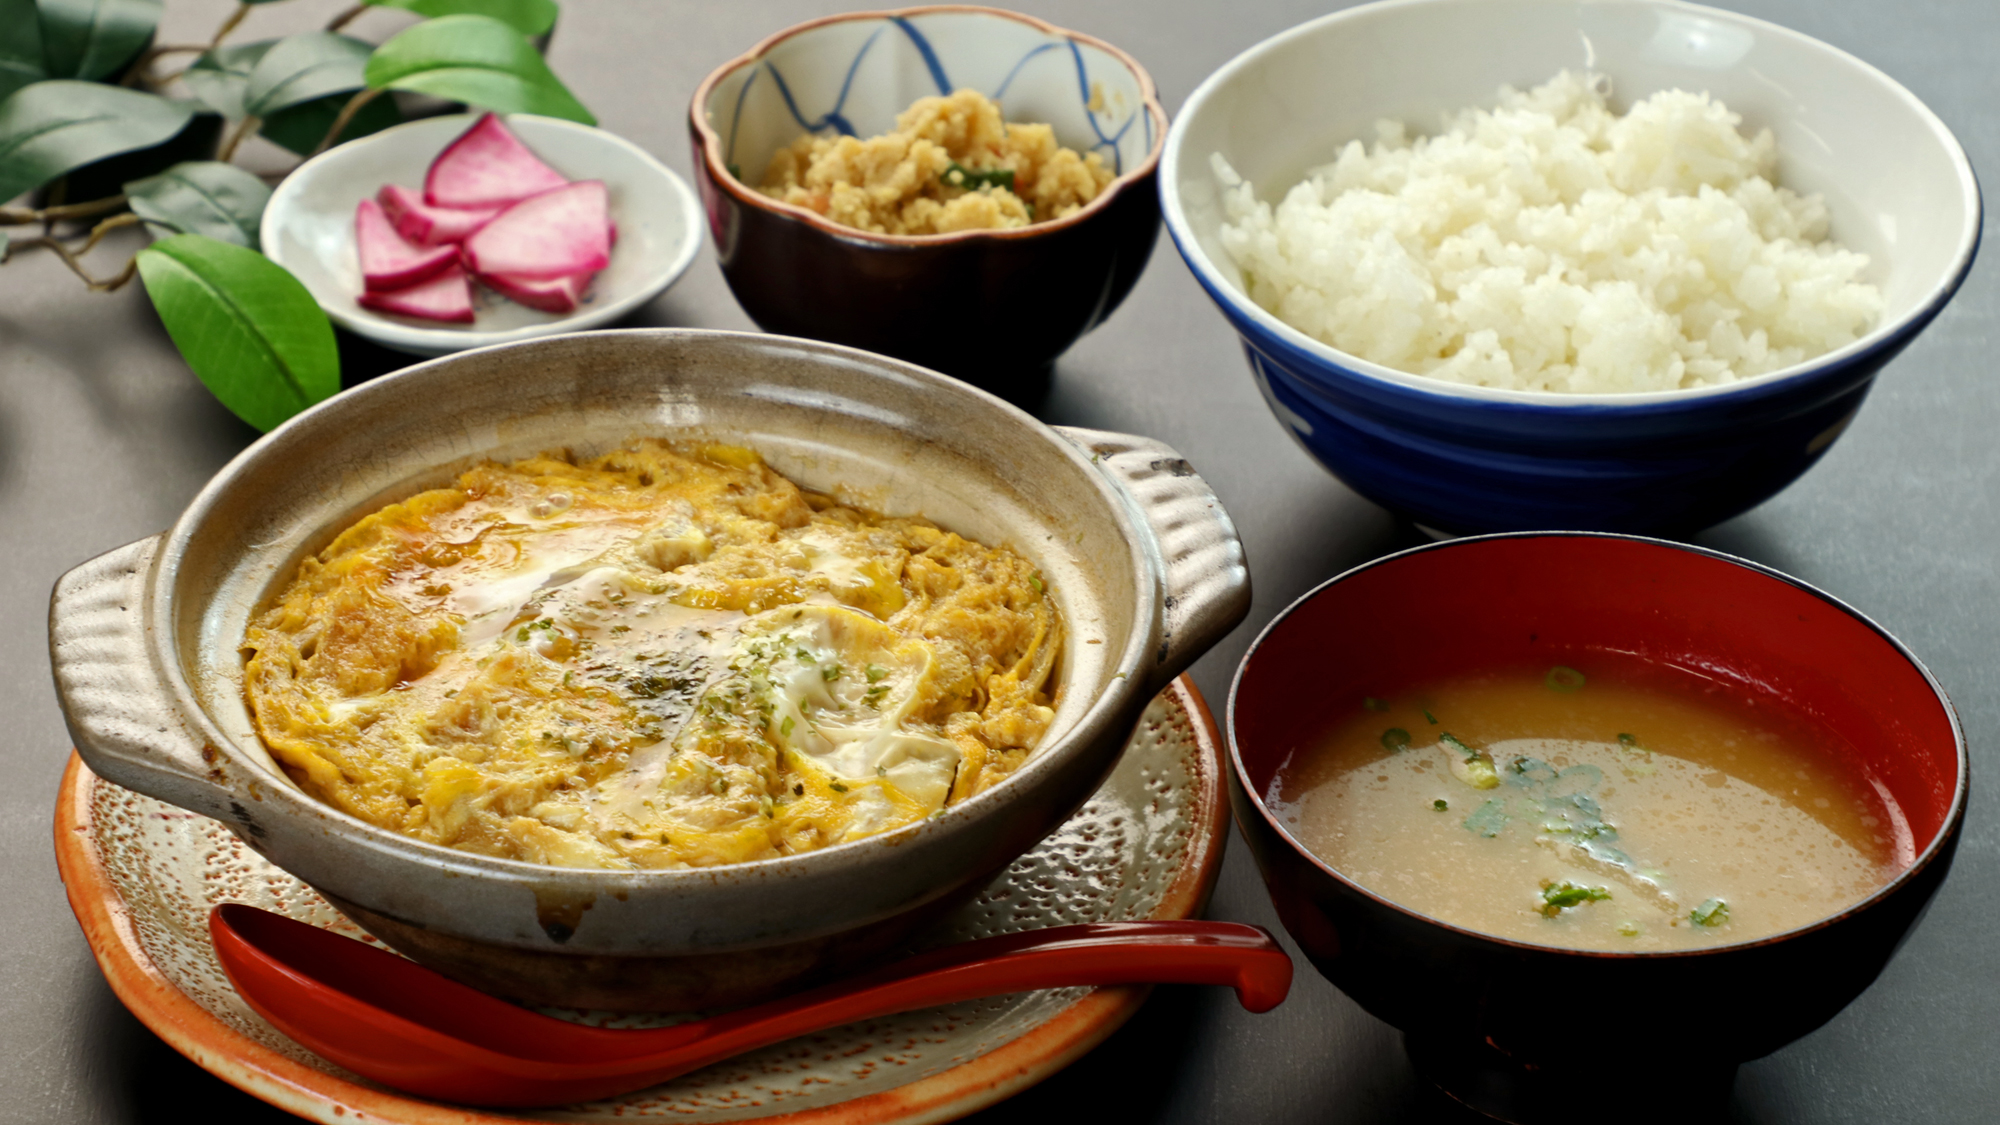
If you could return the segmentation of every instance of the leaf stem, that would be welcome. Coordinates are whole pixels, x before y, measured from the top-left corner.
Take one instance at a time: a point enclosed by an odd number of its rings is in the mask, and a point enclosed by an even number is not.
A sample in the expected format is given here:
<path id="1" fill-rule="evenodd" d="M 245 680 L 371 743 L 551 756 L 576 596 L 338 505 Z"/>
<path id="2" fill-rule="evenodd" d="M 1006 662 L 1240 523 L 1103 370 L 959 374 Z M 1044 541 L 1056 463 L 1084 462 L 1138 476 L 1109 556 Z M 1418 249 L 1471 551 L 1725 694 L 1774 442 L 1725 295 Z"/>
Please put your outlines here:
<path id="1" fill-rule="evenodd" d="M 242 119 L 231 133 L 216 157 L 217 162 L 228 163 L 232 160 L 237 148 L 260 128 L 262 120 L 253 114 Z"/>
<path id="2" fill-rule="evenodd" d="M 74 252 L 58 239 L 47 236 L 15 241 L 9 251 L 16 249 L 36 247 L 48 249 L 55 253 L 73 273 L 83 280 L 91 291 L 104 292 L 114 291 L 124 286 L 136 275 L 136 256 L 128 261 L 122 270 L 111 278 L 101 279 L 92 276 L 83 266 L 79 256 L 90 251 L 108 231 L 144 221 L 134 214 L 128 213 L 107 219 L 94 228 L 84 246 Z"/>
<path id="3" fill-rule="evenodd" d="M 114 211 L 126 204 L 127 198 L 124 193 L 88 202 L 51 207 L 35 210 L 0 207 L 0 225 L 24 225 L 34 223 L 66 221 L 88 218 Z"/>
<path id="4" fill-rule="evenodd" d="M 336 15 L 326 26 L 325 30 L 332 32 L 339 31 L 367 10 L 368 5 L 363 3 L 357 3 Z"/>
<path id="5" fill-rule="evenodd" d="M 130 88 L 136 86 L 142 81 L 145 71 L 154 61 L 168 54 L 185 53 L 204 53 L 210 49 L 207 45 L 166 45 L 149 48 L 138 57 L 117 81 L 117 85 Z M 170 81 L 181 72 L 176 72 L 175 76 L 169 76 L 164 82 Z"/>
<path id="6" fill-rule="evenodd" d="M 361 90 L 348 100 L 323 138 L 307 155 L 307 160 L 329 149 L 362 108 L 388 91 L 385 87 Z"/>
<path id="7" fill-rule="evenodd" d="M 224 39 L 237 28 L 250 12 L 253 5 L 247 2 L 241 2 L 236 9 L 219 28 L 206 49 L 211 51 L 220 47 Z"/>

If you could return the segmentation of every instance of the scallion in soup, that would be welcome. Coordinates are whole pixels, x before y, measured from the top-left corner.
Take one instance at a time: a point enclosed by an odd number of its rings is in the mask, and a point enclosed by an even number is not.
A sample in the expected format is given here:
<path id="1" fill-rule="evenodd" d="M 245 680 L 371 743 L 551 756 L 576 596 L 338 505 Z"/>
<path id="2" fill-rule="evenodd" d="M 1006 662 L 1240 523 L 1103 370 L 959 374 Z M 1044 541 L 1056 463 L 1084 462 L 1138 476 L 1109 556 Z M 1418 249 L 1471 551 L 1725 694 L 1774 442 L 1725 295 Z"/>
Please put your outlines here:
<path id="1" fill-rule="evenodd" d="M 1614 675 L 1577 661 L 1454 679 L 1342 701 L 1330 734 L 1293 755 L 1276 774 L 1267 798 L 1296 838 L 1335 869 L 1396 903 L 1455 925 L 1517 940 L 1583 948 L 1627 950 L 1690 949 L 1761 937 L 1815 922 L 1863 898 L 1898 870 L 1900 820 L 1829 737 L 1713 691 Z"/>

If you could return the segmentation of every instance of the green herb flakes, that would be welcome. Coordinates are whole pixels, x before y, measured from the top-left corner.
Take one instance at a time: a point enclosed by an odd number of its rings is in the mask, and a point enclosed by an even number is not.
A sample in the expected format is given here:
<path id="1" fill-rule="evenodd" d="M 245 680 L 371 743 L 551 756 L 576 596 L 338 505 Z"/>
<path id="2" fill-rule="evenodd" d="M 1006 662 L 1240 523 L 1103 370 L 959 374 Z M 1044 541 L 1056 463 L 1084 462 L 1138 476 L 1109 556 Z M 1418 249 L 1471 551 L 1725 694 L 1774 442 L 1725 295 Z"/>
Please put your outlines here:
<path id="1" fill-rule="evenodd" d="M 1419 708 L 1430 725 L 1438 725 L 1438 721 L 1434 715 L 1426 708 Z"/>
<path id="2" fill-rule="evenodd" d="M 1447 800 L 1440 798 L 1432 801 L 1432 808 L 1436 811 L 1441 812 L 1448 811 L 1449 807 Z"/>
<path id="3" fill-rule="evenodd" d="M 824 681 L 831 682 L 841 677 L 842 673 L 842 666 L 838 663 L 825 666 L 820 670 Z"/>
<path id="4" fill-rule="evenodd" d="M 865 672 L 867 683 L 876 684 L 888 675 L 888 670 L 878 665 L 871 664 L 866 667 Z"/>
<path id="5" fill-rule="evenodd" d="M 839 781 L 830 782 L 829 788 L 838 793 L 845 793 L 849 792 L 848 786 Z"/>
<path id="6" fill-rule="evenodd" d="M 1541 890 L 1544 904 L 1540 909 L 1544 917 L 1555 918 L 1565 909 L 1592 902 L 1611 899 L 1612 895 L 1608 889 L 1597 887 L 1584 887 L 1565 881 L 1559 884 L 1545 881 Z"/>
<path id="7" fill-rule="evenodd" d="M 793 716 L 787 715 L 780 727 L 780 733 L 782 737 L 789 737 L 794 729 L 795 724 Z"/>
<path id="8" fill-rule="evenodd" d="M 1581 672 L 1566 666 L 1553 666 L 1545 676 L 1545 685 L 1549 690 L 1561 693 L 1572 693 L 1585 687 L 1586 678 Z"/>
<path id="9" fill-rule="evenodd" d="M 1705 901 L 1689 913 L 1689 919 L 1700 926 L 1713 927 L 1722 925 L 1730 921 L 1730 911 L 1726 902 L 1718 898 L 1712 898 Z"/>
<path id="10" fill-rule="evenodd" d="M 1400 751 L 1409 745 L 1411 737 L 1407 731 L 1401 728 L 1389 728 L 1380 736 L 1380 743 L 1387 750 L 1392 753 Z"/>

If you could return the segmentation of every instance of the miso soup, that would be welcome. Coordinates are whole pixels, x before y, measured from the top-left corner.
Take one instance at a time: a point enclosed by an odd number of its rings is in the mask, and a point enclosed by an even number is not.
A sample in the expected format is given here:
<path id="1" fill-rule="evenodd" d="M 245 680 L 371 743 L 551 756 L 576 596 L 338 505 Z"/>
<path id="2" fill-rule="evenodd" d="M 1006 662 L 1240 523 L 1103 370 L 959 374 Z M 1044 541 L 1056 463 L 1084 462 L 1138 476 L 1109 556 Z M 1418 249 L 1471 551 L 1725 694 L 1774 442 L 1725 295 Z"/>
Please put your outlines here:
<path id="1" fill-rule="evenodd" d="M 1847 762 L 1846 748 L 1826 735 L 1694 677 L 1617 677 L 1580 659 L 1567 665 L 1448 680 L 1405 691 L 1339 701 L 1330 733 L 1283 763 L 1266 797 L 1296 838 L 1337 870 L 1385 898 L 1444 922 L 1512 939 L 1581 948 L 1638 951 L 1700 948 L 1774 934 L 1819 920 L 1865 897 L 1909 861 L 1913 848 L 1900 812 Z"/>

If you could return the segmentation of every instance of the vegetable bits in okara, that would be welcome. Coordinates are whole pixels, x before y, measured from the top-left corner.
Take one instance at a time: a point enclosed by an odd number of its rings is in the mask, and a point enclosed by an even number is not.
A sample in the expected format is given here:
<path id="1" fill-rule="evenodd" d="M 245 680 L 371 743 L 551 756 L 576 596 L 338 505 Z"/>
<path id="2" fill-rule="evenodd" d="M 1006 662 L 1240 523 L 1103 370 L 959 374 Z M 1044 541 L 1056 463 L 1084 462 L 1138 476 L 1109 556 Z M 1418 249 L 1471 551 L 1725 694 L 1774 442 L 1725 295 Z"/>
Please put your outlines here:
<path id="1" fill-rule="evenodd" d="M 1516 940 L 1591 949 L 1692 949 L 1771 935 L 1815 922 L 1865 897 L 1908 862 L 1913 849 L 1901 815 L 1848 768 L 1831 735 L 1728 695 L 1719 684 L 1579 655 L 1569 664 L 1454 679 L 1352 700 L 1325 739 L 1295 755 L 1273 779 L 1269 801 L 1301 844 L 1363 886 L 1397 903 L 1445 922 Z"/>
<path id="2" fill-rule="evenodd" d="M 444 149 L 430 167 L 421 196 L 399 185 L 385 185 L 374 199 L 362 199 L 356 211 L 356 240 L 365 286 L 358 303 L 379 311 L 451 323 L 471 323 L 475 318 L 470 284 L 474 279 L 508 299 L 547 312 L 564 315 L 578 308 L 590 279 L 607 265 L 615 230 L 608 216 L 608 194 L 601 180 L 570 181 L 536 157 L 490 112 Z"/>

